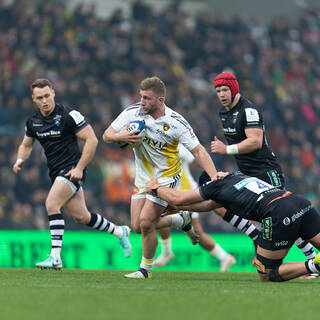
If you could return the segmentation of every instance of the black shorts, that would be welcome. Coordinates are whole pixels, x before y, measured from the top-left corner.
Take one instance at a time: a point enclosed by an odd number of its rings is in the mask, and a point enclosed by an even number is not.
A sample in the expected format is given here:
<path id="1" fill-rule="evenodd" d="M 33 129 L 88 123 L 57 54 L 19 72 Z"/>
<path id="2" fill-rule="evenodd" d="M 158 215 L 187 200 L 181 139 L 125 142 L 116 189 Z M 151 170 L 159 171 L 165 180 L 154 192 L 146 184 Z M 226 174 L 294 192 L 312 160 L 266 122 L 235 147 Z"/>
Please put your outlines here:
<path id="1" fill-rule="evenodd" d="M 82 187 L 85 181 L 86 177 L 86 168 L 83 172 L 83 176 L 81 180 L 79 181 L 71 181 L 69 176 L 65 176 L 66 173 L 74 167 L 68 167 L 70 168 L 62 169 L 58 172 L 57 173 L 52 175 L 50 174 L 51 183 L 53 184 L 55 180 L 58 176 L 60 176 L 68 180 L 75 186 L 77 192 L 81 187 Z"/>
<path id="2" fill-rule="evenodd" d="M 286 248 L 290 248 L 299 237 L 305 240 L 308 240 L 316 235 L 320 232 L 320 216 L 309 201 L 301 195 L 296 194 L 292 194 L 288 196 L 275 201 L 271 204 L 263 209 L 264 218 L 261 222 L 262 229 L 258 241 L 258 245 L 267 250 L 278 250 Z"/>

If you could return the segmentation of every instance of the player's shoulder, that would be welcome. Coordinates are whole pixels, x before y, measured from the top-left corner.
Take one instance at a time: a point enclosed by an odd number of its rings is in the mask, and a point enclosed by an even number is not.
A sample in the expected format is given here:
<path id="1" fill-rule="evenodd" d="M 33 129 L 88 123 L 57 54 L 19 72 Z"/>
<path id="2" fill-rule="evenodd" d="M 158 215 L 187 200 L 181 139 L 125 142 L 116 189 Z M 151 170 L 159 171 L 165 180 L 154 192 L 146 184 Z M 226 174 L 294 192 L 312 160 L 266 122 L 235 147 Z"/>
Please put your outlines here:
<path id="1" fill-rule="evenodd" d="M 86 123 L 86 120 L 82 113 L 78 110 L 80 108 L 76 107 L 72 107 L 60 104 L 56 104 L 56 114 L 54 119 L 60 121 L 58 120 L 62 118 L 61 117 L 66 118 L 71 120 L 72 119 L 74 123 L 78 126 L 80 126 Z"/>
<path id="2" fill-rule="evenodd" d="M 241 109 L 245 112 L 246 109 L 253 109 L 258 111 L 258 108 L 256 104 L 255 104 L 250 100 L 242 96 L 241 96 L 239 101 L 239 105 Z"/>
<path id="3" fill-rule="evenodd" d="M 177 112 L 166 106 L 166 115 L 168 119 L 169 119 L 171 123 L 175 124 L 178 126 L 182 126 L 187 128 L 191 127 L 190 126 L 188 122 L 182 115 Z"/>
<path id="4" fill-rule="evenodd" d="M 32 121 L 36 119 L 39 119 L 41 117 L 41 113 L 40 113 L 39 109 L 38 109 L 34 111 L 28 116 L 27 121 Z"/>
<path id="5" fill-rule="evenodd" d="M 241 115 L 242 114 L 244 118 L 244 120 L 245 118 L 247 122 L 259 122 L 262 118 L 262 116 L 259 110 L 255 104 L 251 101 L 241 96 L 239 103 L 239 108 L 237 108 Z"/>
<path id="6" fill-rule="evenodd" d="M 42 115 L 41 114 L 39 109 L 38 109 L 34 111 L 33 111 L 26 120 L 27 127 L 28 126 L 30 126 L 34 124 L 35 123 L 42 123 L 43 119 Z"/>
<path id="7" fill-rule="evenodd" d="M 66 114 L 66 115 L 73 111 L 78 111 L 79 113 L 78 109 L 80 108 L 76 107 L 72 107 L 64 105 L 63 104 L 57 103 L 55 109 L 55 113 L 60 114 Z"/>
<path id="8" fill-rule="evenodd" d="M 123 112 L 125 113 L 138 115 L 143 115 L 143 113 L 141 109 L 141 103 L 139 102 L 132 104 L 124 108 Z"/>

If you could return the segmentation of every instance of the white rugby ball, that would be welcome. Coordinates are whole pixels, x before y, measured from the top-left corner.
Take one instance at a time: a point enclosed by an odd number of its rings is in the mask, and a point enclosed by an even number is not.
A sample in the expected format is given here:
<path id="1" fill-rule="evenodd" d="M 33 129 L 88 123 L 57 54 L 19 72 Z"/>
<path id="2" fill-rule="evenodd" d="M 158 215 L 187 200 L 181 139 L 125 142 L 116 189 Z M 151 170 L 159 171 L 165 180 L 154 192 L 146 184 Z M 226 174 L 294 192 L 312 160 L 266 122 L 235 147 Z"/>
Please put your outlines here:
<path id="1" fill-rule="evenodd" d="M 129 127 L 128 125 L 127 131 L 130 132 L 137 130 L 141 130 L 135 134 L 143 137 L 145 136 L 145 122 L 142 120 L 134 120 L 129 122 Z M 141 142 L 134 144 L 129 144 L 125 142 L 120 142 L 118 143 L 121 149 L 132 149 L 140 143 Z"/>

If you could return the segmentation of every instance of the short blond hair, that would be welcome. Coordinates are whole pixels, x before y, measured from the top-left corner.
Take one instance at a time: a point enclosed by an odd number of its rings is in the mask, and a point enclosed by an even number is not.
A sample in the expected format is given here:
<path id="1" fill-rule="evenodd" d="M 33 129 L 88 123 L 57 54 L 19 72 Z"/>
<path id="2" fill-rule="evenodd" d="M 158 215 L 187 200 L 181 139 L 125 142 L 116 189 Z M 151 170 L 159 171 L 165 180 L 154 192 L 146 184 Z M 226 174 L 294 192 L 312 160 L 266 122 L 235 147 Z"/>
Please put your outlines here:
<path id="1" fill-rule="evenodd" d="M 140 89 L 143 90 L 152 90 L 156 95 L 160 96 L 165 97 L 166 93 L 166 88 L 164 82 L 159 78 L 155 76 L 147 78 L 146 78 L 140 82 Z"/>

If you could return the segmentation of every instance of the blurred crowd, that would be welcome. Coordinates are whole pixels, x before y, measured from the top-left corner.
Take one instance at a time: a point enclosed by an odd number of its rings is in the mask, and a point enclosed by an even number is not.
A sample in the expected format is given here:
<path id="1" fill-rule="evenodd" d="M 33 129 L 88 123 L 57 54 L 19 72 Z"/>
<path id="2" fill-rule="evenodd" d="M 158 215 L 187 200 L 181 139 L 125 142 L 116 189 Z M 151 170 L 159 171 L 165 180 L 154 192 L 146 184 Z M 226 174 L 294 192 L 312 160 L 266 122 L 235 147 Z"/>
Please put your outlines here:
<path id="1" fill-rule="evenodd" d="M 167 85 L 167 104 L 180 113 L 189 121 L 207 151 L 214 136 L 224 138 L 217 114 L 220 107 L 212 85 L 215 75 L 226 70 L 234 72 L 237 76 L 242 94 L 256 103 L 263 113 L 269 141 L 278 157 L 286 174 L 288 189 L 304 194 L 319 210 L 320 152 L 320 127 L 318 123 L 320 113 L 320 12 L 318 7 L 312 6 L 301 9 L 300 19 L 293 21 L 287 16 L 276 17 L 268 24 L 259 16 L 250 17 L 243 15 L 228 17 L 222 13 L 200 12 L 192 15 L 183 11 L 177 1 L 157 12 L 142 0 L 133 1 L 129 16 L 120 9 L 113 11 L 108 18 L 98 18 L 94 4 L 89 9 L 79 5 L 70 12 L 62 2 L 44 1 L 33 7 L 26 1 L 17 0 L 8 5 L 0 1 L 0 228 L 23 228 L 46 229 L 48 224 L 44 204 L 49 186 L 46 163 L 40 146 L 36 144 L 32 154 L 19 175 L 12 174 L 12 165 L 16 159 L 16 152 L 24 133 L 25 120 L 34 111 L 29 86 L 37 78 L 49 78 L 56 90 L 56 101 L 75 108 L 82 112 L 93 127 L 100 142 L 95 156 L 89 167 L 85 188 L 89 210 L 102 214 L 118 223 L 129 223 L 129 206 L 134 174 L 133 153 L 103 143 L 101 136 L 105 129 L 124 107 L 139 100 L 138 85 L 144 77 L 158 75 Z M 213 232 L 229 232 L 234 231 L 213 214 L 205 214 L 203 218 L 205 230 Z M 235 168 L 231 157 L 212 156 L 218 169 L 231 170 Z M 75 224 L 67 219 L 67 228 L 78 228 Z M 198 169 L 192 167 L 195 177 L 199 175 Z"/>

